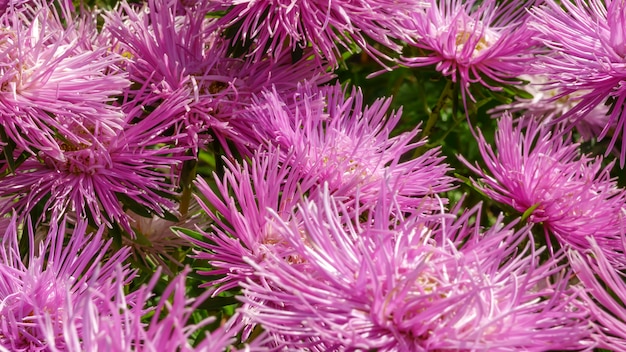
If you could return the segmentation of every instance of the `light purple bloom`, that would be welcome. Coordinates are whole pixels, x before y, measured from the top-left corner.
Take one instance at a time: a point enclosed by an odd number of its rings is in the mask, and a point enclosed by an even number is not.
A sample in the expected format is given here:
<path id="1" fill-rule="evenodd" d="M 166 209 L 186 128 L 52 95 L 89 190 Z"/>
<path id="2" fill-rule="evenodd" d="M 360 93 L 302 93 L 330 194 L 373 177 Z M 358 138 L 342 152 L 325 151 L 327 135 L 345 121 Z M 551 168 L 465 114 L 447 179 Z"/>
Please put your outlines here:
<path id="1" fill-rule="evenodd" d="M 370 106 L 364 106 L 362 93 L 359 89 L 345 90 L 337 84 L 319 88 L 309 84 L 304 84 L 293 94 L 279 94 L 276 90 L 267 92 L 243 114 L 247 121 L 256 126 L 259 143 L 266 141 L 278 147 L 280 153 L 294 155 L 299 164 L 291 164 L 294 169 L 310 178 L 316 178 L 318 186 L 326 181 L 334 195 L 353 198 L 358 187 L 361 201 L 366 202 L 377 199 L 383 178 L 397 194 L 397 201 L 405 207 L 426 209 L 430 206 L 438 208 L 438 202 L 432 199 L 433 195 L 452 189 L 452 179 L 446 176 L 448 168 L 437 148 L 426 149 L 421 155 L 404 162 L 403 157 L 426 144 L 425 140 L 412 142 L 419 132 L 417 128 L 390 138 L 391 132 L 401 118 L 401 111 L 388 113 L 391 99 L 378 99 Z"/>
<path id="2" fill-rule="evenodd" d="M 244 313 L 254 322 L 261 324 L 275 339 L 275 345 L 284 348 L 306 348 L 312 350 L 336 350 L 421 351 L 444 350 L 514 350 L 543 351 L 548 347 L 559 350 L 583 348 L 589 344 L 586 311 L 573 309 L 571 292 L 566 289 L 569 277 L 557 263 L 563 258 L 563 252 L 540 263 L 540 254 L 544 249 L 536 249 L 532 234 L 527 227 L 517 231 L 499 221 L 491 228 L 482 231 L 479 225 L 468 223 L 472 217 L 481 218 L 479 208 L 464 212 L 458 219 L 446 214 L 426 216 L 419 214 L 402 219 L 394 217 L 393 203 L 386 203 L 383 195 L 375 211 L 362 214 L 361 220 L 352 216 L 343 203 L 332 198 L 327 189 L 318 201 L 303 201 L 297 211 L 303 223 L 284 222 L 279 215 L 273 219 L 274 228 L 294 249 L 289 259 L 270 255 L 263 263 L 250 262 L 262 280 L 244 282 Z"/>
<path id="3" fill-rule="evenodd" d="M 258 59 L 240 59 L 231 57 L 228 52 L 228 44 L 217 35 L 218 28 L 216 23 L 205 16 L 207 9 L 203 6 L 183 7 L 175 0 L 149 0 L 140 7 L 121 2 L 118 9 L 107 13 L 104 30 L 111 35 L 112 47 L 128 58 L 125 68 L 136 88 L 127 91 L 127 98 L 133 106 L 139 101 L 148 106 L 156 104 L 172 95 L 185 94 L 190 98 L 186 112 L 177 117 L 173 127 L 186 139 L 180 142 L 196 151 L 214 137 L 228 150 L 227 140 L 232 140 L 240 147 L 239 135 L 248 133 L 250 126 L 236 123 L 238 112 L 249 105 L 252 94 L 262 91 L 264 87 L 275 85 L 281 90 L 295 88 L 297 82 L 306 79 L 325 81 L 329 76 L 315 60 L 308 60 L 309 53 L 295 63 L 288 53 L 274 60 Z"/>
<path id="4" fill-rule="evenodd" d="M 40 1 L 33 1 L 31 5 L 17 7 L 9 6 L 6 12 L 0 16 L 0 23 L 4 29 L 0 32 L 0 123 L 5 135 L 3 142 L 13 141 L 17 154 L 26 151 L 31 154 L 42 151 L 54 157 L 62 155 L 64 142 L 75 144 L 88 143 L 88 138 L 83 137 L 97 129 L 110 133 L 119 132 L 123 117 L 120 110 L 111 105 L 113 97 L 122 93 L 129 83 L 122 73 L 114 68 L 121 58 L 106 47 L 98 47 L 89 42 L 94 34 L 90 31 L 89 19 L 75 20 L 67 19 L 65 25 L 60 22 L 61 15 L 55 10 L 55 5 Z M 57 5 L 66 12 L 71 3 L 64 2 Z"/>
<path id="5" fill-rule="evenodd" d="M 15 216 L 3 236 L 0 251 L 0 345 L 11 350 L 46 351 L 56 348 L 61 349 L 66 347 L 63 336 L 69 322 L 70 311 L 79 307 L 81 300 L 92 290 L 98 290 L 105 286 L 105 281 L 112 275 L 116 266 L 120 265 L 128 256 L 128 250 L 123 249 L 105 259 L 105 254 L 111 243 L 102 241 L 102 229 L 93 235 L 87 233 L 87 222 L 76 223 L 66 245 L 64 241 L 67 230 L 65 219 L 59 224 L 53 223 L 42 241 L 36 241 L 33 228 L 27 223 L 23 232 L 19 228 Z M 28 239 L 28 253 L 20 252 L 20 234 Z M 123 284 L 128 283 L 129 273 L 127 269 L 121 269 L 119 276 Z M 72 322 L 78 330 L 82 325 L 82 320 L 78 319 Z M 94 301 L 94 305 L 100 305 L 100 301 Z"/>
<path id="6" fill-rule="evenodd" d="M 499 121 L 494 146 L 488 144 L 480 131 L 478 133 L 478 145 L 487 170 L 472 165 L 461 156 L 458 157 L 473 171 L 480 176 L 480 180 L 474 182 L 475 186 L 495 201 L 509 205 L 521 213 L 528 213 L 528 220 L 535 223 L 543 223 L 546 230 L 557 236 L 560 242 L 568 244 L 578 249 L 585 249 L 588 242 L 585 237 L 593 236 L 608 252 L 620 247 L 619 234 L 622 228 L 622 213 L 625 208 L 626 194 L 611 177 L 610 172 L 612 165 L 603 166 L 601 157 L 593 158 L 580 153 L 578 144 L 570 142 L 570 136 L 564 136 L 562 130 L 551 131 L 549 126 L 542 125 L 531 119 L 525 129 L 521 123 L 515 126 L 511 117 L 506 115 Z"/>
<path id="7" fill-rule="evenodd" d="M 277 1 L 263 0 L 247 0 L 239 1 L 227 0 L 211 2 L 211 10 L 227 10 L 226 15 L 218 21 L 218 25 L 228 27 L 226 33 L 233 32 L 233 46 L 243 46 L 250 51 L 249 55 L 257 60 L 266 56 L 278 58 L 285 54 L 310 47 L 332 66 L 337 67 L 341 56 L 341 49 L 352 51 L 355 45 L 370 54 L 377 61 L 388 57 L 368 41 L 370 39 L 398 53 L 402 47 L 391 39 L 398 37 L 405 38 L 406 28 L 403 23 L 408 20 L 410 11 L 419 11 L 425 2 L 419 0 L 390 1 L 386 0 L 332 0 L 328 1 L 312 0 Z"/>
<path id="8" fill-rule="evenodd" d="M 15 208 L 22 214 L 27 214 L 39 204 L 47 211 L 42 214 L 43 219 L 53 211 L 60 215 L 66 211 L 76 212 L 80 218 L 89 218 L 98 225 L 118 223 L 131 233 L 130 218 L 124 211 L 123 203 L 137 205 L 157 215 L 163 215 L 165 211 L 174 207 L 172 199 L 176 185 L 170 180 L 172 168 L 180 164 L 184 159 L 180 157 L 174 157 L 172 153 L 180 152 L 180 147 L 170 146 L 178 135 L 164 135 L 165 131 L 177 115 L 185 111 L 185 100 L 182 96 L 163 101 L 153 112 L 145 116 L 141 105 L 125 116 L 125 129 L 118 134 L 112 135 L 96 130 L 91 134 L 83 137 L 89 144 L 64 142 L 61 155 L 50 155 L 42 150 L 36 158 L 30 158 L 18 167 L 13 174 L 4 177 L 0 185 L 0 195 L 13 197 L 15 203 L 5 203 L 6 206 Z"/>
<path id="9" fill-rule="evenodd" d="M 63 339 L 74 344 L 70 350 L 109 351 L 145 351 L 149 352 L 168 351 L 224 351 L 235 342 L 235 336 L 241 327 L 237 322 L 235 317 L 219 328 L 196 337 L 197 346 L 191 336 L 205 330 L 206 326 L 214 321 L 215 317 L 209 317 L 194 323 L 192 316 L 207 297 L 210 292 L 206 292 L 201 296 L 192 299 L 186 295 L 186 277 L 189 272 L 189 267 L 173 278 L 158 298 L 154 297 L 153 292 L 161 275 L 160 269 L 155 273 L 147 284 L 128 294 L 124 294 L 123 275 L 119 270 L 111 275 L 106 286 L 99 290 L 90 288 L 79 309 L 73 311 L 71 324 L 64 332 Z"/>
<path id="10" fill-rule="evenodd" d="M 589 310 L 591 314 L 591 320 L 596 329 L 594 336 L 599 343 L 598 347 L 609 350 L 626 350 L 626 305 L 626 284 L 624 280 L 626 273 L 623 266 L 620 268 L 610 263 L 603 250 L 594 239 L 590 238 L 589 251 L 585 254 L 575 251 L 570 251 L 569 255 L 571 264 L 582 284 L 579 288 L 586 304 L 582 307 Z"/>
<path id="11" fill-rule="evenodd" d="M 425 9 L 412 13 L 412 20 L 407 29 L 416 33 L 417 37 L 413 46 L 426 51 L 426 56 L 401 58 L 400 62 L 411 67 L 432 65 L 445 76 L 450 76 L 452 80 L 460 85 L 463 96 L 467 95 L 470 83 L 479 83 L 488 87 L 493 87 L 500 83 L 515 83 L 517 76 L 526 73 L 536 51 L 536 45 L 532 38 L 535 32 L 526 26 L 527 18 L 526 9 L 532 5 L 535 1 L 523 1 L 507 0 L 502 2 L 494 0 L 481 1 L 467 0 L 453 0 L 447 1 L 429 0 Z"/>
<path id="12" fill-rule="evenodd" d="M 626 67 L 623 62 L 626 52 L 626 39 L 624 35 L 626 26 L 626 6 L 623 0 L 561 1 L 547 0 L 543 6 L 534 9 L 532 26 L 542 33 L 539 39 L 552 50 L 541 58 L 535 70 L 550 77 L 550 87 L 559 88 L 558 98 L 574 94 L 581 95 L 579 103 L 558 120 L 580 119 L 592 112 L 608 100 L 613 107 L 609 112 L 609 119 L 597 137 L 601 139 L 607 136 L 611 137 L 607 154 L 620 141 L 626 129 L 624 111 L 623 107 L 626 101 L 626 89 L 623 83 L 626 78 Z M 623 168 L 626 161 L 626 143 L 621 143 L 620 164 Z"/>
<path id="13" fill-rule="evenodd" d="M 213 176 L 217 191 L 214 191 L 204 179 L 198 177 L 196 184 L 202 197 L 198 199 L 199 204 L 214 222 L 209 232 L 200 232 L 208 241 L 202 241 L 185 236 L 199 248 L 193 257 L 208 261 L 213 270 L 199 273 L 218 277 L 211 281 L 207 282 L 206 286 L 216 287 L 215 294 L 236 287 L 248 277 L 255 277 L 253 268 L 243 258 L 252 258 L 261 263 L 270 251 L 278 256 L 291 250 L 282 237 L 276 234 L 268 220 L 271 211 L 289 217 L 302 192 L 311 187 L 316 179 L 307 180 L 299 173 L 287 164 L 280 161 L 280 156 L 276 150 L 265 151 L 261 150 L 254 155 L 249 163 L 240 164 L 226 161 L 226 168 L 223 177 Z"/>

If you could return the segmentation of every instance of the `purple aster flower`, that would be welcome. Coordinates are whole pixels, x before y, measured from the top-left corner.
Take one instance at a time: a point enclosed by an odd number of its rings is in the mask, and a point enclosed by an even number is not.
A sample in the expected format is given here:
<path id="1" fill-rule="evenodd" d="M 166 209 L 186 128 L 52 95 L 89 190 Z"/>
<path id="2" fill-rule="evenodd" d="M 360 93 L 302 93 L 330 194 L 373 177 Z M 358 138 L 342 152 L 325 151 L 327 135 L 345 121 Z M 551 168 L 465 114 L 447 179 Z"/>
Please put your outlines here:
<path id="1" fill-rule="evenodd" d="M 397 200 L 405 207 L 427 209 L 429 204 L 438 209 L 438 202 L 431 198 L 435 194 L 452 189 L 452 179 L 446 176 L 449 167 L 444 163 L 438 148 L 429 149 L 419 156 L 403 162 L 402 157 L 420 147 L 424 146 L 425 141 L 413 143 L 419 128 L 390 138 L 390 133 L 401 117 L 401 112 L 387 114 L 392 99 L 378 99 L 370 106 L 363 106 L 362 92 L 354 88 L 347 92 L 338 84 L 320 88 L 310 85 L 301 85 L 298 91 L 289 95 L 282 95 L 275 91 L 267 91 L 244 115 L 249 123 L 255 122 L 259 139 L 277 145 L 281 153 L 292 153 L 300 164 L 295 165 L 301 174 L 311 178 L 316 177 L 318 186 L 327 181 L 334 195 L 353 197 L 358 186 L 361 201 L 375 200 L 380 192 L 381 180 L 385 178 L 398 195 Z"/>
<path id="2" fill-rule="evenodd" d="M 410 45 L 426 51 L 427 55 L 418 57 L 405 57 L 400 60 L 403 65 L 414 67 L 433 65 L 445 76 L 450 76 L 453 81 L 460 84 L 464 100 L 471 83 L 479 83 L 490 88 L 497 89 L 497 83 L 516 83 L 519 75 L 526 73 L 536 51 L 536 45 L 532 38 L 535 32 L 528 27 L 526 9 L 536 2 L 507 0 L 503 2 L 494 0 L 480 1 L 470 1 L 455 0 L 447 1 L 429 0 L 424 10 L 414 12 L 408 29 L 417 35 L 416 42 Z"/>
<path id="3" fill-rule="evenodd" d="M 278 58 L 285 54 L 310 47 L 333 66 L 337 66 L 341 54 L 340 47 L 352 52 L 355 44 L 378 61 L 389 58 L 367 39 L 371 39 L 393 51 L 399 52 L 402 47 L 391 39 L 399 36 L 405 38 L 406 28 L 403 23 L 408 20 L 410 12 L 420 10 L 425 2 L 418 0 L 389 1 L 385 0 L 334 0 L 330 1 L 308 0 L 285 1 L 252 0 L 238 1 L 213 1 L 211 10 L 227 10 L 226 15 L 218 20 L 218 25 L 229 27 L 226 32 L 233 31 L 234 46 L 241 45 L 251 50 L 250 55 L 257 59 L 267 56 Z"/>
<path id="4" fill-rule="evenodd" d="M 626 89 L 623 83 L 626 78 L 626 68 L 624 64 L 626 41 L 625 31 L 626 25 L 626 6 L 622 0 L 562 1 L 547 0 L 543 6 L 535 8 L 532 12 L 534 19 L 532 26 L 542 33 L 538 39 L 553 50 L 539 59 L 536 70 L 549 76 L 551 87 L 558 88 L 560 98 L 574 93 L 581 95 L 579 103 L 558 120 L 572 119 L 577 120 L 589 114 L 607 101 L 613 106 L 608 113 L 609 119 L 597 137 L 601 139 L 611 134 L 611 139 L 607 153 L 611 151 L 624 133 L 626 127 L 623 107 L 626 99 Z M 626 164 L 626 143 L 621 143 L 620 166 Z"/>
<path id="5" fill-rule="evenodd" d="M 105 259 L 105 254 L 112 241 L 102 241 L 102 229 L 90 236 L 86 231 L 87 222 L 79 222 L 75 224 L 70 236 L 65 244 L 66 223 L 65 219 L 59 224 L 53 223 L 42 241 L 36 242 L 33 229 L 28 222 L 23 232 L 14 216 L 9 227 L 3 236 L 0 253 L 0 345 L 12 351 L 45 351 L 66 348 L 63 336 L 70 320 L 69 316 L 72 309 L 76 309 L 89 290 L 99 290 L 113 273 L 115 267 L 120 265 L 129 255 L 128 250 L 123 249 Z M 27 236 L 28 253 L 20 252 L 20 236 Z M 119 276 L 124 284 L 128 282 L 128 270 L 122 268 Z M 72 322 L 78 330 L 82 324 L 82 320 L 77 319 Z"/>
<path id="6" fill-rule="evenodd" d="M 60 22 L 63 17 L 55 10 L 57 6 L 34 0 L 30 6 L 9 6 L 6 12 L 0 16 L 0 23 L 3 28 L 0 34 L 0 120 L 3 142 L 13 142 L 18 152 L 26 151 L 32 154 L 42 150 L 53 157 L 60 157 L 64 143 L 80 144 L 89 142 L 84 136 L 97 129 L 113 133 L 119 132 L 122 118 L 120 111 L 111 105 L 112 97 L 120 94 L 129 85 L 123 74 L 114 68 L 121 58 L 104 47 L 92 46 L 89 42 L 93 35 L 89 30 L 91 26 L 83 24 L 89 19 L 79 20 L 66 19 L 65 26 Z M 64 11 L 69 12 L 70 1 L 57 4 Z"/>
<path id="7" fill-rule="evenodd" d="M 610 175 L 612 164 L 603 167 L 601 157 L 593 158 L 580 154 L 577 142 L 573 144 L 568 136 L 564 137 L 561 130 L 552 131 L 548 126 L 542 125 L 531 119 L 524 130 L 521 124 L 515 126 L 510 116 L 505 116 L 499 121 L 493 148 L 488 144 L 482 134 L 478 132 L 479 148 L 487 170 L 472 165 L 461 156 L 458 157 L 473 171 L 480 176 L 480 180 L 474 182 L 475 186 L 495 201 L 509 205 L 521 213 L 527 213 L 529 222 L 544 223 L 546 231 L 556 235 L 560 242 L 566 243 L 578 249 L 585 249 L 587 245 L 586 237 L 593 236 L 608 252 L 618 248 L 620 243 L 618 236 L 622 228 L 622 213 L 625 208 L 626 194 L 617 185 Z"/>
<path id="8" fill-rule="evenodd" d="M 36 158 L 31 158 L 19 166 L 14 173 L 5 177 L 0 185 L 0 195 L 13 197 L 16 202 L 5 204 L 16 209 L 23 214 L 27 214 L 39 204 L 48 212 L 56 211 L 59 215 L 66 211 L 76 212 L 80 218 L 89 218 L 98 225 L 118 223 L 131 233 L 130 218 L 125 212 L 124 205 L 142 208 L 161 217 L 169 209 L 174 209 L 173 196 L 176 185 L 172 183 L 170 170 L 184 160 L 180 157 L 174 157 L 172 153 L 180 152 L 180 147 L 171 146 L 178 136 L 163 133 L 177 115 L 185 111 L 185 97 L 177 97 L 165 101 L 141 121 L 134 122 L 138 116 L 144 117 L 141 105 L 126 116 L 125 129 L 116 135 L 110 135 L 98 130 L 83 139 L 89 139 L 88 144 L 64 141 L 61 156 L 50 155 L 42 150 Z"/>
<path id="9" fill-rule="evenodd" d="M 64 332 L 63 339 L 73 343 L 73 350 L 110 351 L 127 351 L 131 350 L 142 351 L 224 351 L 235 342 L 234 338 L 240 328 L 236 321 L 236 317 L 214 331 L 206 331 L 207 326 L 216 319 L 210 316 L 195 323 L 192 316 L 211 292 L 207 291 L 202 296 L 191 298 L 186 296 L 186 277 L 189 272 L 189 267 L 173 278 L 159 297 L 155 298 L 153 292 L 161 275 L 159 269 L 147 284 L 128 294 L 124 294 L 123 275 L 119 270 L 110 277 L 107 285 L 103 289 L 89 288 L 89 295 L 85 297 L 79 310 L 74 311 L 72 323 Z M 203 331 L 207 332 L 197 337 L 194 345 L 193 335 Z"/>
<path id="10" fill-rule="evenodd" d="M 626 272 L 623 266 L 619 268 L 611 264 L 601 248 L 594 239 L 590 238 L 590 250 L 585 254 L 573 250 L 569 254 L 571 264 L 582 284 L 580 288 L 585 304 L 582 309 L 588 309 L 591 314 L 591 319 L 596 329 L 594 334 L 595 339 L 599 342 L 598 347 L 608 350 L 618 351 L 626 350 L 626 305 L 626 284 L 624 280 Z"/>
<path id="11" fill-rule="evenodd" d="M 503 225 L 500 220 L 490 229 L 482 230 L 479 225 L 468 223 L 472 217 L 480 218 L 480 207 L 464 212 L 458 219 L 446 214 L 426 216 L 419 214 L 402 219 L 394 216 L 393 206 L 382 197 L 375 211 L 364 214 L 364 220 L 353 217 L 343 203 L 332 198 L 327 188 L 317 201 L 304 201 L 297 208 L 303 224 L 283 221 L 280 215 L 273 219 L 274 230 L 290 244 L 298 261 L 272 256 L 262 263 L 251 262 L 262 280 L 243 283 L 246 308 L 243 312 L 253 321 L 260 324 L 274 337 L 276 346 L 289 349 L 330 350 L 426 351 L 439 350 L 517 350 L 542 351 L 549 347 L 560 350 L 584 348 L 590 344 L 586 310 L 575 310 L 570 301 L 574 298 L 567 288 L 569 276 L 558 263 L 563 259 L 563 252 L 540 263 L 541 249 L 536 249 L 532 234 L 527 227 L 515 232 L 513 224 Z"/>
<path id="12" fill-rule="evenodd" d="M 119 9 L 107 13 L 105 30 L 112 36 L 112 45 L 123 55 L 129 57 L 126 67 L 130 79 L 139 88 L 128 91 L 128 98 L 133 106 L 140 100 L 149 106 L 182 90 L 190 99 L 187 111 L 176 119 L 175 129 L 188 139 L 182 142 L 195 150 L 204 146 L 213 135 L 227 148 L 226 140 L 233 140 L 239 145 L 240 128 L 245 132 L 250 129 L 249 125 L 233 123 L 239 110 L 244 109 L 249 105 L 252 94 L 259 92 L 265 87 L 275 85 L 281 90 L 294 88 L 298 82 L 306 78 L 323 82 L 330 76 L 320 68 L 321 63 L 309 59 L 307 54 L 295 63 L 290 55 L 278 56 L 275 61 L 263 59 L 236 59 L 229 56 L 227 44 L 216 35 L 216 24 L 205 16 L 207 9 L 196 6 L 189 8 L 178 5 L 178 0 L 150 0 L 141 7 L 133 6 L 125 2 L 120 3 Z"/>
<path id="13" fill-rule="evenodd" d="M 200 206 L 214 222 L 209 232 L 201 232 L 207 241 L 198 240 L 181 234 L 203 251 L 196 251 L 195 258 L 207 260 L 211 266 L 212 270 L 200 273 L 218 277 L 217 279 L 207 282 L 206 286 L 220 286 L 215 290 L 215 294 L 237 287 L 239 283 L 249 277 L 254 277 L 254 270 L 243 258 L 254 258 L 255 261 L 262 262 L 269 251 L 279 255 L 289 251 L 281 237 L 277 235 L 267 219 L 272 211 L 289 217 L 303 189 L 308 189 L 315 180 L 308 181 L 288 165 L 280 161 L 280 155 L 274 150 L 267 151 L 259 150 L 248 163 L 240 164 L 226 161 L 226 168 L 223 177 L 213 176 L 217 191 L 214 191 L 204 179 L 198 177 L 196 184 L 204 200 L 198 199 Z"/>

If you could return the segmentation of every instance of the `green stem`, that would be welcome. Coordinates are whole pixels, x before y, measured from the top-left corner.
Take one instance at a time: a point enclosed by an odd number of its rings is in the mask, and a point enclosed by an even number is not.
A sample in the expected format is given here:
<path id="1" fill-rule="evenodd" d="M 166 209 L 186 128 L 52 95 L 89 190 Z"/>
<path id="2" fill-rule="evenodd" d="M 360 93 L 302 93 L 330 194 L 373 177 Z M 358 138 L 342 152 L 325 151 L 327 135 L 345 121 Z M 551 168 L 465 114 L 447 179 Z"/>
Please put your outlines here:
<path id="1" fill-rule="evenodd" d="M 430 112 L 429 117 L 424 128 L 421 132 L 421 135 L 427 138 L 441 116 L 441 111 L 446 105 L 451 97 L 454 97 L 454 92 L 456 89 L 456 85 L 452 81 L 448 81 L 439 98 L 434 108 Z M 417 157 L 422 154 L 427 146 L 425 145 L 416 149 L 412 157 Z"/>
<path id="2" fill-rule="evenodd" d="M 193 181 L 196 176 L 197 159 L 193 158 L 193 159 L 186 160 L 183 164 L 183 168 L 181 172 L 181 183 L 182 191 L 180 199 L 179 208 L 179 213 L 183 219 L 187 216 L 191 202 L 192 197 Z M 191 157 L 191 150 L 186 154 Z"/>

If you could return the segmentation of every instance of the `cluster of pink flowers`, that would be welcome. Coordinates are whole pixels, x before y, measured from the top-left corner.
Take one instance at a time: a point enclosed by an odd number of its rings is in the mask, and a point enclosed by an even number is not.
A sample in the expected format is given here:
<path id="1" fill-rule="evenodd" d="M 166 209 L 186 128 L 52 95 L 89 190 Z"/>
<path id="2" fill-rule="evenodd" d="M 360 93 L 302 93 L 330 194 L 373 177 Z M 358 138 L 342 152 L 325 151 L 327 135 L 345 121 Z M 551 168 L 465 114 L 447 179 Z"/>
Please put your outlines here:
<path id="1" fill-rule="evenodd" d="M 101 8 L 67 0 L 0 0 L 0 351 L 424 351 L 439 350 L 472 351 L 626 350 L 626 191 L 617 175 L 626 162 L 626 2 L 622 0 L 393 0 L 202 1 L 198 0 L 95 1 Z M 362 89 L 335 78 L 357 53 L 376 64 L 376 79 L 397 69 L 430 70 L 447 84 L 426 122 L 406 121 L 401 108 L 393 110 L 393 97 L 368 100 Z M 429 135 L 440 118 L 463 126 L 474 144 L 456 160 L 446 159 L 446 143 Z M 506 101 L 493 104 L 485 92 L 506 96 Z M 590 145 L 604 147 L 599 155 L 583 147 Z"/>

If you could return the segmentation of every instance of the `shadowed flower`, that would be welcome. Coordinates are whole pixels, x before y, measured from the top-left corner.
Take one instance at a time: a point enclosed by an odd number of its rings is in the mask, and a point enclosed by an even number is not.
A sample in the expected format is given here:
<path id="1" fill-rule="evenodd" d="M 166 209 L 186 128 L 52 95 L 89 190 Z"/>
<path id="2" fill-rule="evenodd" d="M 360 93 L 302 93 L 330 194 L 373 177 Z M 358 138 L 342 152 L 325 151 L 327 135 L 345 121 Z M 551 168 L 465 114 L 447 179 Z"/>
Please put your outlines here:
<path id="1" fill-rule="evenodd" d="M 465 101 L 471 83 L 479 83 L 494 90 L 499 83 L 513 83 L 517 81 L 517 77 L 527 71 L 536 49 L 535 43 L 532 38 L 535 33 L 526 26 L 527 19 L 526 8 L 530 7 L 535 1 L 496 0 L 476 1 L 453 0 L 449 1 L 429 0 L 425 9 L 413 13 L 412 20 L 408 25 L 408 30 L 417 33 L 416 42 L 410 45 L 426 51 L 426 56 L 412 57 L 405 56 L 399 61 L 404 65 L 415 67 L 433 65 L 444 75 L 459 83 Z"/>
<path id="2" fill-rule="evenodd" d="M 143 116 L 143 110 L 140 105 L 126 116 L 124 131 L 114 135 L 95 132 L 89 136 L 88 144 L 65 142 L 60 156 L 50 155 L 42 151 L 36 158 L 29 159 L 20 165 L 13 174 L 4 177 L 0 185 L 0 195 L 13 197 L 16 202 L 4 204 L 17 209 L 21 214 L 27 214 L 39 205 L 43 205 L 43 218 L 55 211 L 59 214 L 69 211 L 76 212 L 78 217 L 92 219 L 96 225 L 118 223 L 131 233 L 129 216 L 125 212 L 123 204 L 145 208 L 149 212 L 162 216 L 169 209 L 173 209 L 172 195 L 175 186 L 169 181 L 171 169 L 182 162 L 183 158 L 171 156 L 176 152 L 180 152 L 180 147 L 169 147 L 178 136 L 163 133 L 176 115 L 184 111 L 185 101 L 181 96 L 165 101 L 145 118 L 138 122 L 134 122 L 137 116 Z"/>
<path id="3" fill-rule="evenodd" d="M 580 120 L 607 101 L 613 106 L 608 113 L 608 120 L 597 137 L 601 139 L 607 136 L 612 136 L 606 153 L 609 153 L 626 132 L 626 111 L 623 107 L 626 102 L 626 67 L 623 62 L 626 55 L 626 3 L 622 0 L 560 1 L 548 0 L 540 7 L 535 8 L 532 12 L 534 19 L 531 25 L 542 33 L 538 38 L 543 44 L 552 49 L 547 55 L 540 57 L 535 70 L 549 76 L 550 87 L 559 89 L 559 98 L 575 94 L 580 95 L 579 103 L 557 121 L 569 119 Z M 626 163 L 626 143 L 621 142 L 620 167 Z"/>
<path id="4" fill-rule="evenodd" d="M 233 140 L 239 147 L 239 134 L 249 134 L 250 125 L 233 123 L 237 118 L 238 112 L 248 106 L 252 95 L 261 91 L 265 87 L 276 85 L 279 90 L 294 89 L 298 82 L 307 79 L 326 81 L 330 75 L 320 68 L 321 63 L 309 59 L 306 51 L 302 59 L 294 60 L 288 53 L 273 60 L 262 58 L 256 60 L 232 58 L 228 52 L 228 44 L 217 35 L 217 24 L 206 16 L 207 9 L 202 6 L 183 7 L 178 0 L 150 0 L 139 6 L 121 2 L 118 9 L 107 13 L 104 30 L 112 37 L 112 44 L 120 54 L 128 57 L 125 68 L 135 88 L 127 92 L 131 105 L 138 105 L 137 100 L 148 106 L 174 95 L 185 94 L 189 99 L 186 112 L 177 117 L 173 126 L 186 140 L 180 141 L 195 151 L 205 146 L 208 140 L 215 137 L 228 152 L 227 140 Z"/>
<path id="5" fill-rule="evenodd" d="M 233 36 L 233 47 L 241 46 L 252 51 L 250 55 L 257 60 L 266 56 L 277 58 L 290 52 L 302 51 L 309 46 L 332 66 L 337 67 L 341 56 L 340 48 L 352 51 L 355 45 L 370 54 L 375 60 L 386 59 L 386 55 L 372 45 L 370 39 L 398 53 L 402 47 L 390 39 L 398 36 L 405 38 L 406 28 L 403 23 L 408 20 L 410 12 L 420 10 L 425 2 L 418 0 L 391 1 L 387 0 L 333 0 L 329 1 L 311 0 L 247 0 L 239 1 L 227 0 L 212 3 L 211 10 L 227 10 L 226 15 L 218 20 L 218 25 L 228 27 L 226 33 Z"/>
<path id="6" fill-rule="evenodd" d="M 539 125 L 536 121 L 530 119 L 525 130 L 521 124 L 515 126 L 510 116 L 506 115 L 499 121 L 495 139 L 495 146 L 490 146 L 479 130 L 478 137 L 479 148 L 487 170 L 472 165 L 461 156 L 458 157 L 474 172 L 480 176 L 480 180 L 474 181 L 474 185 L 495 201 L 509 205 L 521 213 L 525 213 L 529 221 L 544 224 L 546 230 L 555 235 L 562 243 L 566 243 L 578 249 L 585 249 L 588 244 L 586 237 L 593 236 L 608 252 L 620 247 L 618 236 L 622 228 L 622 213 L 625 208 L 626 194 L 611 177 L 610 172 L 612 165 L 603 166 L 601 157 L 593 158 L 580 154 L 578 144 L 570 142 L 568 136 L 564 136 L 561 130 L 552 131 L 546 126 Z"/>
<path id="7" fill-rule="evenodd" d="M 86 234 L 87 222 L 78 222 L 72 231 L 67 243 L 65 245 L 66 223 L 64 219 L 60 224 L 53 224 L 42 242 L 35 242 L 33 230 L 29 224 L 22 234 L 15 217 L 3 236 L 0 251 L 0 337 L 0 345 L 14 351 L 26 350 L 31 351 L 44 351 L 64 349 L 67 345 L 63 338 L 65 329 L 68 328 L 70 311 L 79 307 L 82 299 L 89 295 L 88 290 L 98 290 L 105 286 L 105 282 L 129 255 L 128 250 L 120 250 L 105 260 L 105 254 L 111 242 L 102 241 L 102 229 L 93 235 Z M 128 282 L 129 274 L 128 270 L 122 268 L 118 275 L 122 286 Z M 20 251 L 20 236 L 26 236 L 28 245 L 28 254 Z M 78 330 L 82 325 L 82 319 L 77 319 L 72 322 Z M 102 303 L 98 301 L 94 301 L 95 306 Z"/>
<path id="8" fill-rule="evenodd" d="M 480 218 L 479 208 L 464 212 L 456 221 L 451 215 L 410 216 L 403 220 L 393 217 L 392 205 L 382 202 L 362 220 L 356 220 L 340 201 L 333 199 L 326 190 L 319 201 L 304 201 L 297 208 L 303 224 L 285 223 L 279 215 L 272 220 L 274 228 L 292 247 L 298 263 L 270 255 L 262 264 L 250 261 L 261 280 L 243 282 L 244 312 L 253 322 L 259 323 L 274 337 L 276 346 L 283 348 L 396 351 L 468 350 L 516 350 L 543 351 L 547 346 L 560 350 L 582 348 L 589 344 L 586 312 L 572 309 L 572 296 L 566 287 L 569 275 L 562 273 L 562 253 L 540 263 L 541 249 L 536 249 L 531 232 L 526 228 L 517 231 L 499 221 L 491 228 L 484 231 L 469 222 L 472 217 Z"/>

